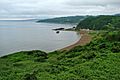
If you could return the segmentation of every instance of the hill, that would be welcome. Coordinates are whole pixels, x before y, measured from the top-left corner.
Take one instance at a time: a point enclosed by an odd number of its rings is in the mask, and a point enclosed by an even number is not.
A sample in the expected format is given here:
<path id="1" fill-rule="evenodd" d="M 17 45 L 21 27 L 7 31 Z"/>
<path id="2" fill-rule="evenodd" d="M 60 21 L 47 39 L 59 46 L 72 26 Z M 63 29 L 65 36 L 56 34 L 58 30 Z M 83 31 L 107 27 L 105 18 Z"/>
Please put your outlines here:
<path id="1" fill-rule="evenodd" d="M 116 16 L 120 16 L 120 13 L 116 14 L 114 15 Z"/>
<path id="2" fill-rule="evenodd" d="M 76 29 L 86 29 L 99 30 L 104 29 L 109 25 L 110 25 L 115 28 L 120 28 L 120 16 L 111 16 L 105 15 L 107 16 L 102 15 L 104 16 L 92 16 L 85 19 L 78 24 Z"/>
<path id="3" fill-rule="evenodd" d="M 66 24 L 74 24 L 78 23 L 82 20 L 86 18 L 85 16 L 70 16 L 66 17 L 61 17 L 48 19 L 40 20 L 36 21 L 39 22 L 51 23 L 55 23 Z"/>

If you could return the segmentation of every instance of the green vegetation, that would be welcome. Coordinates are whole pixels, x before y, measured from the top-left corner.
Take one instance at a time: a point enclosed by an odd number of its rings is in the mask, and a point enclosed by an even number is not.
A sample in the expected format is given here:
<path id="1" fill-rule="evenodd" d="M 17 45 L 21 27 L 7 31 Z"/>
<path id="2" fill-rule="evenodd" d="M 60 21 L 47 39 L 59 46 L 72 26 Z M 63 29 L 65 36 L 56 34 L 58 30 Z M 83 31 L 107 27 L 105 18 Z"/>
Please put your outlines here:
<path id="1" fill-rule="evenodd" d="M 36 21 L 39 22 L 51 23 L 55 23 L 66 24 L 74 24 L 78 23 L 82 20 L 86 18 L 85 16 L 70 16 L 66 17 L 61 17 L 48 19 Z"/>
<path id="2" fill-rule="evenodd" d="M 69 51 L 55 51 L 48 54 L 44 52 L 37 50 L 29 51 L 25 51 L 19 52 L 6 56 L 1 57 L 0 60 L 0 80 L 94 80 L 92 79 L 99 80 L 119 80 L 120 78 L 120 36 L 120 32 L 119 30 L 117 30 L 111 31 L 99 31 L 94 38 L 90 43 L 84 46 L 79 46 Z"/>
<path id="3" fill-rule="evenodd" d="M 76 29 L 84 29 L 82 28 L 86 29 L 97 30 L 105 29 L 107 25 L 111 25 L 116 29 L 120 28 L 119 24 L 120 26 L 120 16 L 116 16 L 118 15 L 114 16 L 92 16 L 85 19 L 79 23 Z"/>

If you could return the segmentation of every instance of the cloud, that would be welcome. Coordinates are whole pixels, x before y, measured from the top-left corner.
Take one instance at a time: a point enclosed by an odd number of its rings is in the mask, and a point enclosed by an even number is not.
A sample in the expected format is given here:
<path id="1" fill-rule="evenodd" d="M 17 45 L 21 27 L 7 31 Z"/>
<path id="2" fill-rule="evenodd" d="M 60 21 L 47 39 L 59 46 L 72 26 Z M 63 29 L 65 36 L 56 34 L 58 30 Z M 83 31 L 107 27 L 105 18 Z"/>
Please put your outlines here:
<path id="1" fill-rule="evenodd" d="M 91 14 L 95 15 L 100 14 L 111 14 L 120 13 L 120 0 L 77 0 L 71 1 L 73 0 L 68 0 L 64 3 L 68 6 L 69 6 L 70 10 L 72 7 L 72 9 L 76 9 L 81 11 L 82 9 L 83 11 L 83 13 L 87 14 Z"/>
<path id="2" fill-rule="evenodd" d="M 120 0 L 1 0 L 0 3 L 0 17 L 40 17 L 44 16 L 51 17 L 57 16 L 74 15 L 90 15 L 107 14 L 111 14 L 120 13 Z"/>
<path id="3" fill-rule="evenodd" d="M 101 6 L 112 5 L 116 6 L 114 5 L 119 5 L 120 4 L 120 0 L 77 0 L 71 1 L 73 0 L 67 0 L 66 3 L 66 4 L 74 6 L 88 5 L 91 6 L 89 5 L 96 6 L 94 5 Z"/>

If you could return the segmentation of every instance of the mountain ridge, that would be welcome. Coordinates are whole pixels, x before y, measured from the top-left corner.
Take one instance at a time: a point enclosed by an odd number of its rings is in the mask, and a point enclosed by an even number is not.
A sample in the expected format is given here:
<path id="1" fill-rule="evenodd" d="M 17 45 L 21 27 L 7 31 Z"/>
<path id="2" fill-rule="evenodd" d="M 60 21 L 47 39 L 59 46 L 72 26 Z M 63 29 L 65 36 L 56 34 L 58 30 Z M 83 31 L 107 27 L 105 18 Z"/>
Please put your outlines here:
<path id="1" fill-rule="evenodd" d="M 67 24 L 71 23 L 76 24 L 80 22 L 82 20 L 86 18 L 86 16 L 68 16 L 64 17 L 59 17 L 46 19 L 39 20 L 36 22 L 40 23 L 39 22 L 52 23 L 56 23 Z"/>

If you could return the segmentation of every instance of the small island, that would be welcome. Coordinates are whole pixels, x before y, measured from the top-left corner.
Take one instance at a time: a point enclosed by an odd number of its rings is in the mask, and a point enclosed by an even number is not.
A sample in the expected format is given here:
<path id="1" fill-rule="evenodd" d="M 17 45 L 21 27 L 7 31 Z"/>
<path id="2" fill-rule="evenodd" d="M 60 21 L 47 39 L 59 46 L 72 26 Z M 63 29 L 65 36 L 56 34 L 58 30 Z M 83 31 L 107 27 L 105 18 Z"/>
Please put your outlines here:
<path id="1" fill-rule="evenodd" d="M 58 31 L 76 31 L 75 28 L 77 27 L 72 27 L 74 28 L 59 28 L 53 29 L 51 30 Z"/>

